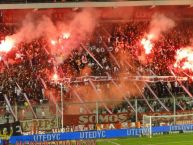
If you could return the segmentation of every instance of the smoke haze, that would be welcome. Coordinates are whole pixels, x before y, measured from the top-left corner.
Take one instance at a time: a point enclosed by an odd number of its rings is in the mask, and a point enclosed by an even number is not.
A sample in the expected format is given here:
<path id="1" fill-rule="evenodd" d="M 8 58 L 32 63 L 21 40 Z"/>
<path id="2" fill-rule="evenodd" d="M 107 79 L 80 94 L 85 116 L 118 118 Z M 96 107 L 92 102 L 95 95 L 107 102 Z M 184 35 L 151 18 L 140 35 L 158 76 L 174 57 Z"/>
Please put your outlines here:
<path id="1" fill-rule="evenodd" d="M 97 14 L 94 9 L 85 9 L 76 14 L 71 21 L 68 20 L 60 22 L 56 22 L 54 23 L 51 19 L 51 18 L 45 15 L 38 15 L 33 13 L 26 16 L 20 28 L 14 35 L 8 36 L 12 40 L 14 40 L 15 44 L 16 45 L 22 42 L 26 42 L 29 43 L 36 39 L 37 39 L 41 37 L 47 38 L 48 42 L 53 41 L 57 43 L 60 36 L 66 34 L 64 33 L 69 33 L 70 37 L 69 40 L 65 41 L 63 44 L 55 46 L 51 45 L 49 46 L 51 47 L 50 51 L 53 56 L 55 56 L 57 63 L 62 63 L 65 58 L 70 54 L 72 50 L 77 48 L 78 46 L 79 48 L 80 43 L 86 41 L 92 33 L 98 21 L 96 20 L 98 19 Z M 57 58 L 59 57 L 60 59 Z"/>
<path id="2" fill-rule="evenodd" d="M 152 34 L 154 38 L 155 39 L 157 40 L 159 38 L 160 34 L 166 32 L 174 27 L 175 27 L 175 22 L 171 19 L 162 14 L 154 14 L 152 17 L 152 19 L 150 23 L 150 27 L 149 25 L 150 29 L 149 34 Z"/>
<path id="3" fill-rule="evenodd" d="M 64 33 L 70 33 L 70 37 L 63 45 L 63 49 L 59 46 L 54 46 L 50 44 L 51 49 L 50 52 L 55 58 L 58 64 L 62 63 L 72 51 L 78 47 L 82 42 L 87 41 L 92 34 L 98 22 L 98 16 L 96 11 L 92 9 L 85 9 L 75 15 L 71 21 L 65 22 L 65 20 L 62 22 L 53 22 L 49 17 L 44 15 L 42 16 L 37 16 L 32 14 L 27 16 L 23 22 L 21 27 L 15 35 L 10 36 L 15 42 L 17 44 L 24 41 L 26 42 L 30 42 L 41 37 L 46 37 L 47 40 L 50 41 L 52 40 L 57 41 L 58 37 Z M 121 79 L 117 85 L 116 82 L 110 82 L 106 84 L 95 84 L 93 85 L 89 83 L 86 85 L 75 87 L 72 88 L 80 95 L 75 98 L 74 96 L 74 101 L 82 102 L 86 102 L 105 101 L 103 100 L 109 101 L 116 100 L 121 101 L 119 103 L 123 100 L 125 96 L 129 97 L 136 96 L 140 95 L 138 90 L 134 84 L 134 82 L 126 81 Z M 171 29 L 175 26 L 175 22 L 169 18 L 161 14 L 155 14 L 152 18 L 150 25 L 150 34 L 154 34 L 154 39 L 158 39 L 161 33 L 166 32 Z M 127 60 L 128 56 L 122 56 L 120 57 L 120 61 L 123 62 Z M 136 82 L 141 90 L 145 84 Z M 65 109 L 70 112 L 74 112 L 75 111 L 72 106 L 71 109 Z M 112 105 L 112 103 L 106 103 L 102 105 L 104 106 Z M 54 95 L 57 99 L 60 96 L 56 94 Z M 84 72 L 90 72 L 89 68 Z M 122 79 L 119 74 L 118 73 L 118 78 Z M 91 104 L 89 108 L 94 108 Z M 138 75 L 134 73 L 130 75 Z M 79 97 L 81 97 L 81 101 Z"/>

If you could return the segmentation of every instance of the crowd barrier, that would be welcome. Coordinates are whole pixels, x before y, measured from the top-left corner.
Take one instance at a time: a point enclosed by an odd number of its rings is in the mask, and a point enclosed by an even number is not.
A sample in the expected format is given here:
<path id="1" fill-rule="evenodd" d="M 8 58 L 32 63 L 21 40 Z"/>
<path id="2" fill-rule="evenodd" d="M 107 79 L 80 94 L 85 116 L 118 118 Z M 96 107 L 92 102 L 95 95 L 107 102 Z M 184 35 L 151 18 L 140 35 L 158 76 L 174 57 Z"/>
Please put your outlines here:
<path id="1" fill-rule="evenodd" d="M 95 130 L 91 131 L 71 132 L 58 133 L 42 134 L 31 135 L 19 136 L 12 136 L 10 139 L 10 144 L 14 144 L 36 142 L 45 142 L 58 141 L 77 140 L 89 140 L 98 139 L 115 138 L 126 137 L 137 136 L 146 135 L 149 133 L 149 129 L 151 128 L 130 128 L 129 129 L 125 129 L 105 130 Z M 189 131 L 193 130 L 193 124 L 188 124 L 186 125 L 178 125 L 166 126 L 162 126 L 152 127 L 152 134 L 161 133 L 181 131 Z"/>

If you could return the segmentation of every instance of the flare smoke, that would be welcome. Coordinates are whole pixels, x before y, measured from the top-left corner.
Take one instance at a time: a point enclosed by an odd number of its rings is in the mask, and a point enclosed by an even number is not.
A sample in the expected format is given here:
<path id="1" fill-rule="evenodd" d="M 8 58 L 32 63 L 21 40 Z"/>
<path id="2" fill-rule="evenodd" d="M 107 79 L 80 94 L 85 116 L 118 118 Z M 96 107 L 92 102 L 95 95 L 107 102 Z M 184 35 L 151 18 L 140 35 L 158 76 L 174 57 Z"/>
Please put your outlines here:
<path id="1" fill-rule="evenodd" d="M 157 39 L 156 40 L 159 38 L 160 34 L 168 31 L 174 27 L 175 27 L 175 22 L 171 19 L 162 14 L 154 14 L 150 23 L 150 29 L 149 34 L 153 35 L 153 39 Z"/>
<path id="2" fill-rule="evenodd" d="M 51 54 L 56 57 L 56 62 L 58 59 L 57 57 L 62 57 L 62 61 L 61 58 L 59 63 L 60 63 L 70 54 L 72 50 L 77 48 L 81 42 L 86 41 L 86 40 L 92 33 L 97 23 L 97 13 L 92 9 L 86 9 L 82 11 L 75 14 L 71 21 L 56 22 L 53 22 L 49 16 L 43 15 L 31 14 L 27 15 L 23 22 L 22 23 L 21 28 L 13 35 L 6 37 L 10 39 L 7 40 L 14 40 L 14 46 L 22 42 L 26 42 L 29 43 L 36 39 L 43 37 L 47 39 L 49 43 L 50 42 L 57 42 L 59 37 L 64 34 L 65 34 L 69 33 L 70 37 L 70 39 L 61 44 L 56 47 L 50 45 L 51 49 L 50 50 Z"/>

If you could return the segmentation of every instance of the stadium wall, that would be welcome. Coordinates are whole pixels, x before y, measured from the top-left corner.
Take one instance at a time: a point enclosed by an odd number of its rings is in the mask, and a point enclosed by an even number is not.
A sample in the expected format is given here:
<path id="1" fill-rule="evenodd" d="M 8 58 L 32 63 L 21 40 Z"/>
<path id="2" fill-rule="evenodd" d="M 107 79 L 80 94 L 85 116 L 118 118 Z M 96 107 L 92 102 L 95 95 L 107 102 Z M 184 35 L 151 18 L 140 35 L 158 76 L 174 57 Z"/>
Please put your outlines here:
<path id="1" fill-rule="evenodd" d="M 0 5 L 0 9 L 32 9 L 37 8 L 35 9 L 43 8 L 41 9 L 54 8 L 77 8 L 96 7 L 117 7 L 134 6 L 160 6 L 177 5 L 187 5 L 191 6 L 193 5 L 193 1 L 191 0 L 155 0 L 151 0 L 145 1 L 147 0 L 143 0 L 139 1 L 134 1 L 110 2 L 79 2 L 73 3 L 75 2 L 56 3 L 27 3 L 27 0 L 25 4 L 2 4 Z"/>
<path id="2" fill-rule="evenodd" d="M 189 8 L 186 6 L 159 6 L 161 7 L 156 7 L 152 9 L 148 7 L 131 7 L 111 8 L 97 8 L 96 10 L 99 16 L 99 17 L 102 21 L 106 21 L 121 20 L 125 21 L 130 20 L 130 21 L 135 20 L 150 20 L 153 14 L 157 13 L 161 13 L 166 15 L 169 17 L 173 17 L 171 18 L 176 20 L 181 19 L 192 19 L 193 17 L 193 8 Z M 1 22 L 0 23 L 20 23 L 27 15 L 32 13 L 38 15 L 46 15 L 52 18 L 53 21 L 60 21 L 69 20 L 80 11 L 82 10 L 74 11 L 72 9 L 66 8 L 64 9 L 47 9 L 35 10 L 31 9 L 25 10 L 26 9 L 14 10 L 2 10 L 0 11 L 1 13 L 0 18 Z M 179 11 L 180 8 L 180 13 Z"/>

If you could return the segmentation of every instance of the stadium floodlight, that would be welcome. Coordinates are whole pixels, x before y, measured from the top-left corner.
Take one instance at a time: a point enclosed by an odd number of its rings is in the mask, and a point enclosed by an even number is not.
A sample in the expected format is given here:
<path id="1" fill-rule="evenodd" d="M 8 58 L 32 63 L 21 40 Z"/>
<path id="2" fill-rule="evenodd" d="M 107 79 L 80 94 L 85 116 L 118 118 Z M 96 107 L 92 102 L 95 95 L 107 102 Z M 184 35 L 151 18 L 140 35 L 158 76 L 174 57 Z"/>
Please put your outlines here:
<path id="1" fill-rule="evenodd" d="M 177 115 L 164 115 L 152 116 L 144 115 L 143 118 L 143 135 L 148 135 L 151 139 L 153 135 L 156 134 L 155 130 L 152 129 L 155 127 L 160 127 L 162 126 L 169 127 L 169 132 L 168 131 L 166 132 L 163 130 L 158 132 L 167 133 L 173 132 L 176 131 L 178 132 L 183 131 L 181 132 L 193 130 L 193 114 L 179 114 Z M 187 125 L 191 125 L 191 127 L 186 128 Z"/>

